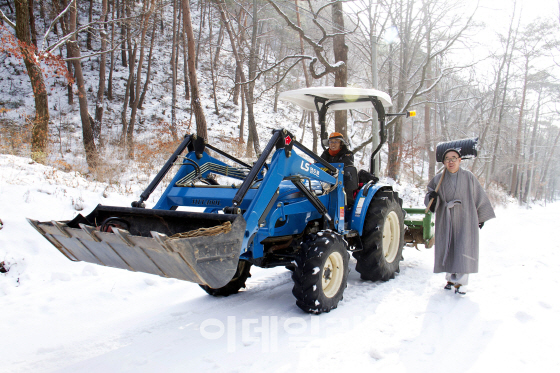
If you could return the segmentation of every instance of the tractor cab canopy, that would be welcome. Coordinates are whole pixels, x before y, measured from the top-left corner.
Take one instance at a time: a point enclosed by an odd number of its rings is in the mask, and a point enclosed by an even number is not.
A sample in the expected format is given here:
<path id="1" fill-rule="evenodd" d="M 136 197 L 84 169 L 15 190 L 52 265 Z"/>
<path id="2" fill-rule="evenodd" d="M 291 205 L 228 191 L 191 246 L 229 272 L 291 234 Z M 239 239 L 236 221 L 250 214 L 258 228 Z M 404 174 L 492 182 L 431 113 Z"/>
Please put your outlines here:
<path id="1" fill-rule="evenodd" d="M 279 99 L 293 103 L 307 111 L 316 111 L 318 114 L 318 120 L 320 128 L 321 145 L 326 149 L 324 143 L 327 138 L 326 125 L 326 115 L 328 111 L 356 109 L 375 109 L 378 115 L 379 127 L 379 132 L 381 141 L 371 154 L 370 167 L 370 173 L 374 174 L 374 158 L 379 151 L 386 140 L 385 125 L 385 117 L 391 115 L 409 115 L 409 113 L 403 114 L 386 114 L 385 108 L 392 106 L 391 98 L 387 93 L 373 89 L 366 89 L 350 87 L 312 87 L 283 92 L 279 95 Z"/>
<path id="2" fill-rule="evenodd" d="M 390 96 L 386 93 L 375 89 L 367 89 L 348 87 L 311 87 L 283 92 L 279 95 L 279 99 L 293 103 L 308 111 L 319 111 L 320 109 L 316 104 L 318 100 L 327 108 L 333 111 L 340 110 L 372 108 L 373 104 L 371 98 L 376 98 L 381 102 L 384 107 L 391 107 L 392 105 Z"/>

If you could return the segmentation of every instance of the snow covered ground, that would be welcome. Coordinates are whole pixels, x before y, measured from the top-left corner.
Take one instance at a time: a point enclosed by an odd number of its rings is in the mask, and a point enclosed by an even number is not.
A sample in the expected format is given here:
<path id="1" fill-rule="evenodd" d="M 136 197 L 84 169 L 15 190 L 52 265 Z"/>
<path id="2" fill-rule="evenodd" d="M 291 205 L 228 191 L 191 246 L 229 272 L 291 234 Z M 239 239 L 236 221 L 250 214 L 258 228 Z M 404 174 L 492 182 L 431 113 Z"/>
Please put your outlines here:
<path id="1" fill-rule="evenodd" d="M 560 211 L 560 203 L 528 209 L 511 206 L 496 209 L 497 219 L 488 222 L 481 232 L 481 273 L 472 276 L 465 297 L 443 289 L 444 275 L 432 273 L 433 251 L 424 249 L 406 248 L 400 274 L 386 284 L 360 281 L 353 259 L 344 299 L 334 311 L 317 316 L 304 314 L 295 304 L 290 273 L 283 268 L 265 270 L 254 267 L 245 292 L 225 298 L 215 298 L 208 295 L 195 284 L 67 260 L 25 221 L 26 217 L 39 220 L 70 219 L 81 210 L 87 214 L 98 203 L 127 206 L 140 192 L 124 186 L 132 195 L 124 195 L 106 186 L 16 157 L 0 155 L 0 219 L 5 223 L 0 232 L 0 259 L 10 271 L 0 274 L 0 372 L 306 372 L 310 371 L 435 372 L 559 372 L 560 360 L 556 339 L 560 332 L 560 299 L 558 295 L 560 266 L 560 243 L 554 238 Z"/>

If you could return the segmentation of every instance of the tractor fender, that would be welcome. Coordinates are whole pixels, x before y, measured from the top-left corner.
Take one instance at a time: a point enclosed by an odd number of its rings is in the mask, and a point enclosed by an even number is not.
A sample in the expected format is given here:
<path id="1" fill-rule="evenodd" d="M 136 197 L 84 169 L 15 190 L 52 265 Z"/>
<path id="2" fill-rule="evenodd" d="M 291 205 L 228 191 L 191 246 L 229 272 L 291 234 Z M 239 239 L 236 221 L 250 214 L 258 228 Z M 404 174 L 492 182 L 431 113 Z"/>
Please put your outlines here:
<path id="1" fill-rule="evenodd" d="M 378 183 L 374 184 L 370 182 L 360 189 L 356 196 L 350 222 L 350 229 L 357 231 L 361 237 L 363 233 L 363 228 L 368 209 L 371 202 L 378 193 L 388 191 L 393 192 L 393 188 L 391 186 Z"/>

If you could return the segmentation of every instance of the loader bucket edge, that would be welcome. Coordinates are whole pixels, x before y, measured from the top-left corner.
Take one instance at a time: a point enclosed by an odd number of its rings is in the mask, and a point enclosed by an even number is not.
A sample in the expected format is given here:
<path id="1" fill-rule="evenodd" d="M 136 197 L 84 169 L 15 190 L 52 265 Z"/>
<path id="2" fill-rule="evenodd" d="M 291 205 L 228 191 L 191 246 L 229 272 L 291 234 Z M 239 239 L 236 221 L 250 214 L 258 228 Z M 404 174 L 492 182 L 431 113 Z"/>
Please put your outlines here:
<path id="1" fill-rule="evenodd" d="M 215 288 L 223 287 L 232 279 L 237 269 L 246 223 L 242 215 L 198 213 L 191 212 L 115 207 L 98 205 L 96 209 L 86 217 L 79 215 L 71 221 L 59 221 L 43 222 L 27 219 L 29 223 L 64 255 L 72 261 L 81 261 L 188 281 Z M 131 223 L 129 230 L 113 227 L 111 232 L 100 232 L 97 227 L 100 222 L 109 217 L 118 217 Z M 219 227 L 223 225 L 228 228 L 211 236 L 200 236 L 185 238 L 172 238 L 173 235 L 203 228 Z"/>

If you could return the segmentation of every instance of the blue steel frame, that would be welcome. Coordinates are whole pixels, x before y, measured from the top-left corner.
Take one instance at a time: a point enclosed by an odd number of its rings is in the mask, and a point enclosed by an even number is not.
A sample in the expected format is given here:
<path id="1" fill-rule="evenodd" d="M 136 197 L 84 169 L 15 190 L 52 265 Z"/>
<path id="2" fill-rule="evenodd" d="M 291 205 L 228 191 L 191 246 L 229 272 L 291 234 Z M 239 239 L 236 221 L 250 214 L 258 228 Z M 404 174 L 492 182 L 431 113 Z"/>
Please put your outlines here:
<path id="1" fill-rule="evenodd" d="M 356 196 L 351 218 L 350 221 L 350 228 L 358 232 L 359 236 L 362 236 L 363 232 L 363 228 L 368 208 L 376 193 L 382 188 L 386 188 L 388 186 L 381 184 L 377 183 L 372 185 L 367 185 L 361 188 Z"/>
<path id="2" fill-rule="evenodd" d="M 295 186 L 284 179 L 292 177 L 301 178 L 308 186 L 314 180 L 332 185 L 336 184 L 336 188 L 328 194 L 317 196 L 319 200 L 326 207 L 334 225 L 335 230 L 345 235 L 344 212 L 343 164 L 332 164 L 338 171 L 336 177 L 324 171 L 317 165 L 309 162 L 298 154 L 294 148 L 287 156 L 285 149 L 281 148 L 274 152 L 264 177 L 262 168 L 256 180 L 262 179 L 259 186 L 250 188 L 238 207 L 244 211 L 243 216 L 247 224 L 241 251 L 242 258 L 255 259 L 264 256 L 262 241 L 268 237 L 300 234 L 310 221 L 323 219 L 323 217 L 305 196 L 292 198 L 301 194 Z M 218 213 L 225 207 L 230 206 L 239 189 L 233 186 L 211 186 L 201 185 L 181 187 L 176 186 L 176 182 L 195 170 L 194 162 L 200 166 L 208 162 L 224 166 L 228 165 L 204 152 L 199 160 L 192 150 L 185 156 L 190 162 L 185 160 L 160 199 L 153 208 L 166 210 L 173 209 L 177 206 L 196 207 L 204 207 L 206 212 Z M 267 205 L 278 196 L 269 212 L 264 216 Z M 200 176 L 207 177 L 210 172 L 221 174 L 215 171 L 207 171 Z"/>

